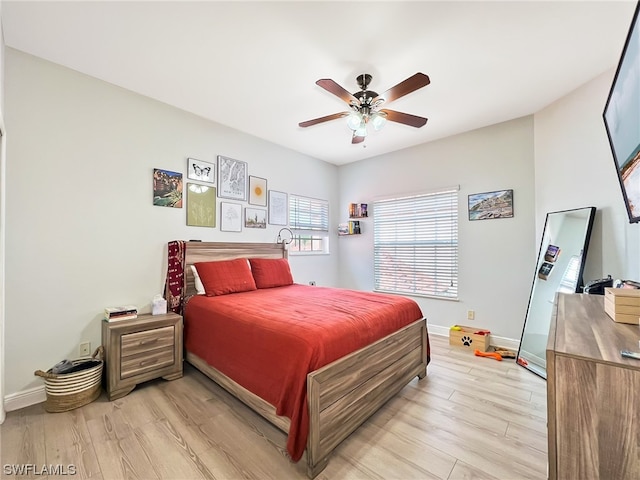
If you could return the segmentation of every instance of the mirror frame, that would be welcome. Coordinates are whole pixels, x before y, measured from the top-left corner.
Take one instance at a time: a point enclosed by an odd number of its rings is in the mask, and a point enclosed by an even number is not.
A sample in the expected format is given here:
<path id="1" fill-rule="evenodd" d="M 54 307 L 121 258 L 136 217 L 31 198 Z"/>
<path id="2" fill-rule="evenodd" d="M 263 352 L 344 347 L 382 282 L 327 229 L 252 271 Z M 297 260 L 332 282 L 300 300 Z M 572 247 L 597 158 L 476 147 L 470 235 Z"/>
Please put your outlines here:
<path id="1" fill-rule="evenodd" d="M 540 241 L 540 245 L 534 271 L 533 279 L 528 302 L 516 359 L 517 364 L 546 380 L 546 368 L 541 367 L 536 365 L 536 369 L 531 367 L 525 358 L 521 357 L 521 350 L 528 320 L 530 315 L 531 303 L 532 301 L 542 257 L 546 252 L 546 248 L 544 244 L 549 223 L 550 216 L 555 214 L 576 212 L 585 210 L 589 212 L 587 224 L 583 241 L 580 265 L 576 281 L 575 293 L 581 293 L 583 288 L 583 273 L 595 217 L 596 207 L 583 207 L 579 208 L 550 212 L 546 214 L 545 221 Z"/>

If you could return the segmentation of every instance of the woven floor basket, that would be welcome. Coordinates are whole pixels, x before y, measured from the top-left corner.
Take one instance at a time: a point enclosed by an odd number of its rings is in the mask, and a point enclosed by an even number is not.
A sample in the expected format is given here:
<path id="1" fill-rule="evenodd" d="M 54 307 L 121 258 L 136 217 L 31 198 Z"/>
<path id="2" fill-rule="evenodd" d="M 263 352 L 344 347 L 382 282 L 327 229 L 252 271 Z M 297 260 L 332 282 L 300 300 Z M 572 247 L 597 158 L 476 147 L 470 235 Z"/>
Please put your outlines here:
<path id="1" fill-rule="evenodd" d="M 71 373 L 65 374 L 53 374 L 50 369 L 46 373 L 39 369 L 33 373 L 45 379 L 46 400 L 45 407 L 46 412 L 65 412 L 82 406 L 92 402 L 100 396 L 102 389 L 102 382 L 104 348 L 100 345 L 91 358 L 72 360 L 74 366 L 89 362 L 94 364 L 96 360 L 100 361 L 95 366 Z"/>

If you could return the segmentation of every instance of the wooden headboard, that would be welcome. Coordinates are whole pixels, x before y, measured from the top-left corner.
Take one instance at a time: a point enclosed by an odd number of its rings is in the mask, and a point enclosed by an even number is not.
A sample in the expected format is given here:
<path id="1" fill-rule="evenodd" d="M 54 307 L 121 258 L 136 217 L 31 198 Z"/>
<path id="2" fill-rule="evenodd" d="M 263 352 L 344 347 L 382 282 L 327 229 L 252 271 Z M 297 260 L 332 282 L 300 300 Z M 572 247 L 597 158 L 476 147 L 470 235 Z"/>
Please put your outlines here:
<path id="1" fill-rule="evenodd" d="M 185 299 L 196 293 L 191 265 L 198 262 L 229 260 L 240 258 L 288 258 L 288 253 L 283 243 L 243 243 L 221 242 L 185 242 L 185 258 L 184 285 Z"/>

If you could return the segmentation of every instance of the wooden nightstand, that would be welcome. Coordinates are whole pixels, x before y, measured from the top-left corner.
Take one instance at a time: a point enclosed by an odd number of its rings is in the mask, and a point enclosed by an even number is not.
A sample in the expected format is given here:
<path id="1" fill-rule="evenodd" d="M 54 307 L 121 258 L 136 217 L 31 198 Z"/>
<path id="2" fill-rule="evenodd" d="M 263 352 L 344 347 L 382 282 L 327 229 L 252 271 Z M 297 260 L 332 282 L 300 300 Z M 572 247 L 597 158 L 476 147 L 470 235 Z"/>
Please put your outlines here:
<path id="1" fill-rule="evenodd" d="M 183 375 L 183 328 L 182 317 L 174 313 L 161 315 L 143 314 L 134 319 L 111 322 L 103 321 L 102 330 L 102 342 L 105 348 L 106 390 L 111 401 L 129 394 L 139 383 L 160 377 L 170 381 L 179 378 Z"/>

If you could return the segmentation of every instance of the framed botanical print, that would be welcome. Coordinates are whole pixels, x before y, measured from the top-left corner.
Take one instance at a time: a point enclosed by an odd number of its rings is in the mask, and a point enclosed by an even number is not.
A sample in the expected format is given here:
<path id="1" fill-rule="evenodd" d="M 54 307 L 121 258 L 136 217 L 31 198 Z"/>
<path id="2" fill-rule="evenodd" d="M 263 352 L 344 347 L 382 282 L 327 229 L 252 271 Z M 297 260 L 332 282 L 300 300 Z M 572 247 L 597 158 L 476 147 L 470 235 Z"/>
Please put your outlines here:
<path id="1" fill-rule="evenodd" d="M 187 225 L 192 226 L 215 227 L 216 223 L 216 187 L 192 183 L 187 183 Z"/>
<path id="2" fill-rule="evenodd" d="M 236 232 L 242 231 L 242 206 L 243 205 L 229 202 L 221 202 L 220 229 L 221 231 Z"/>

